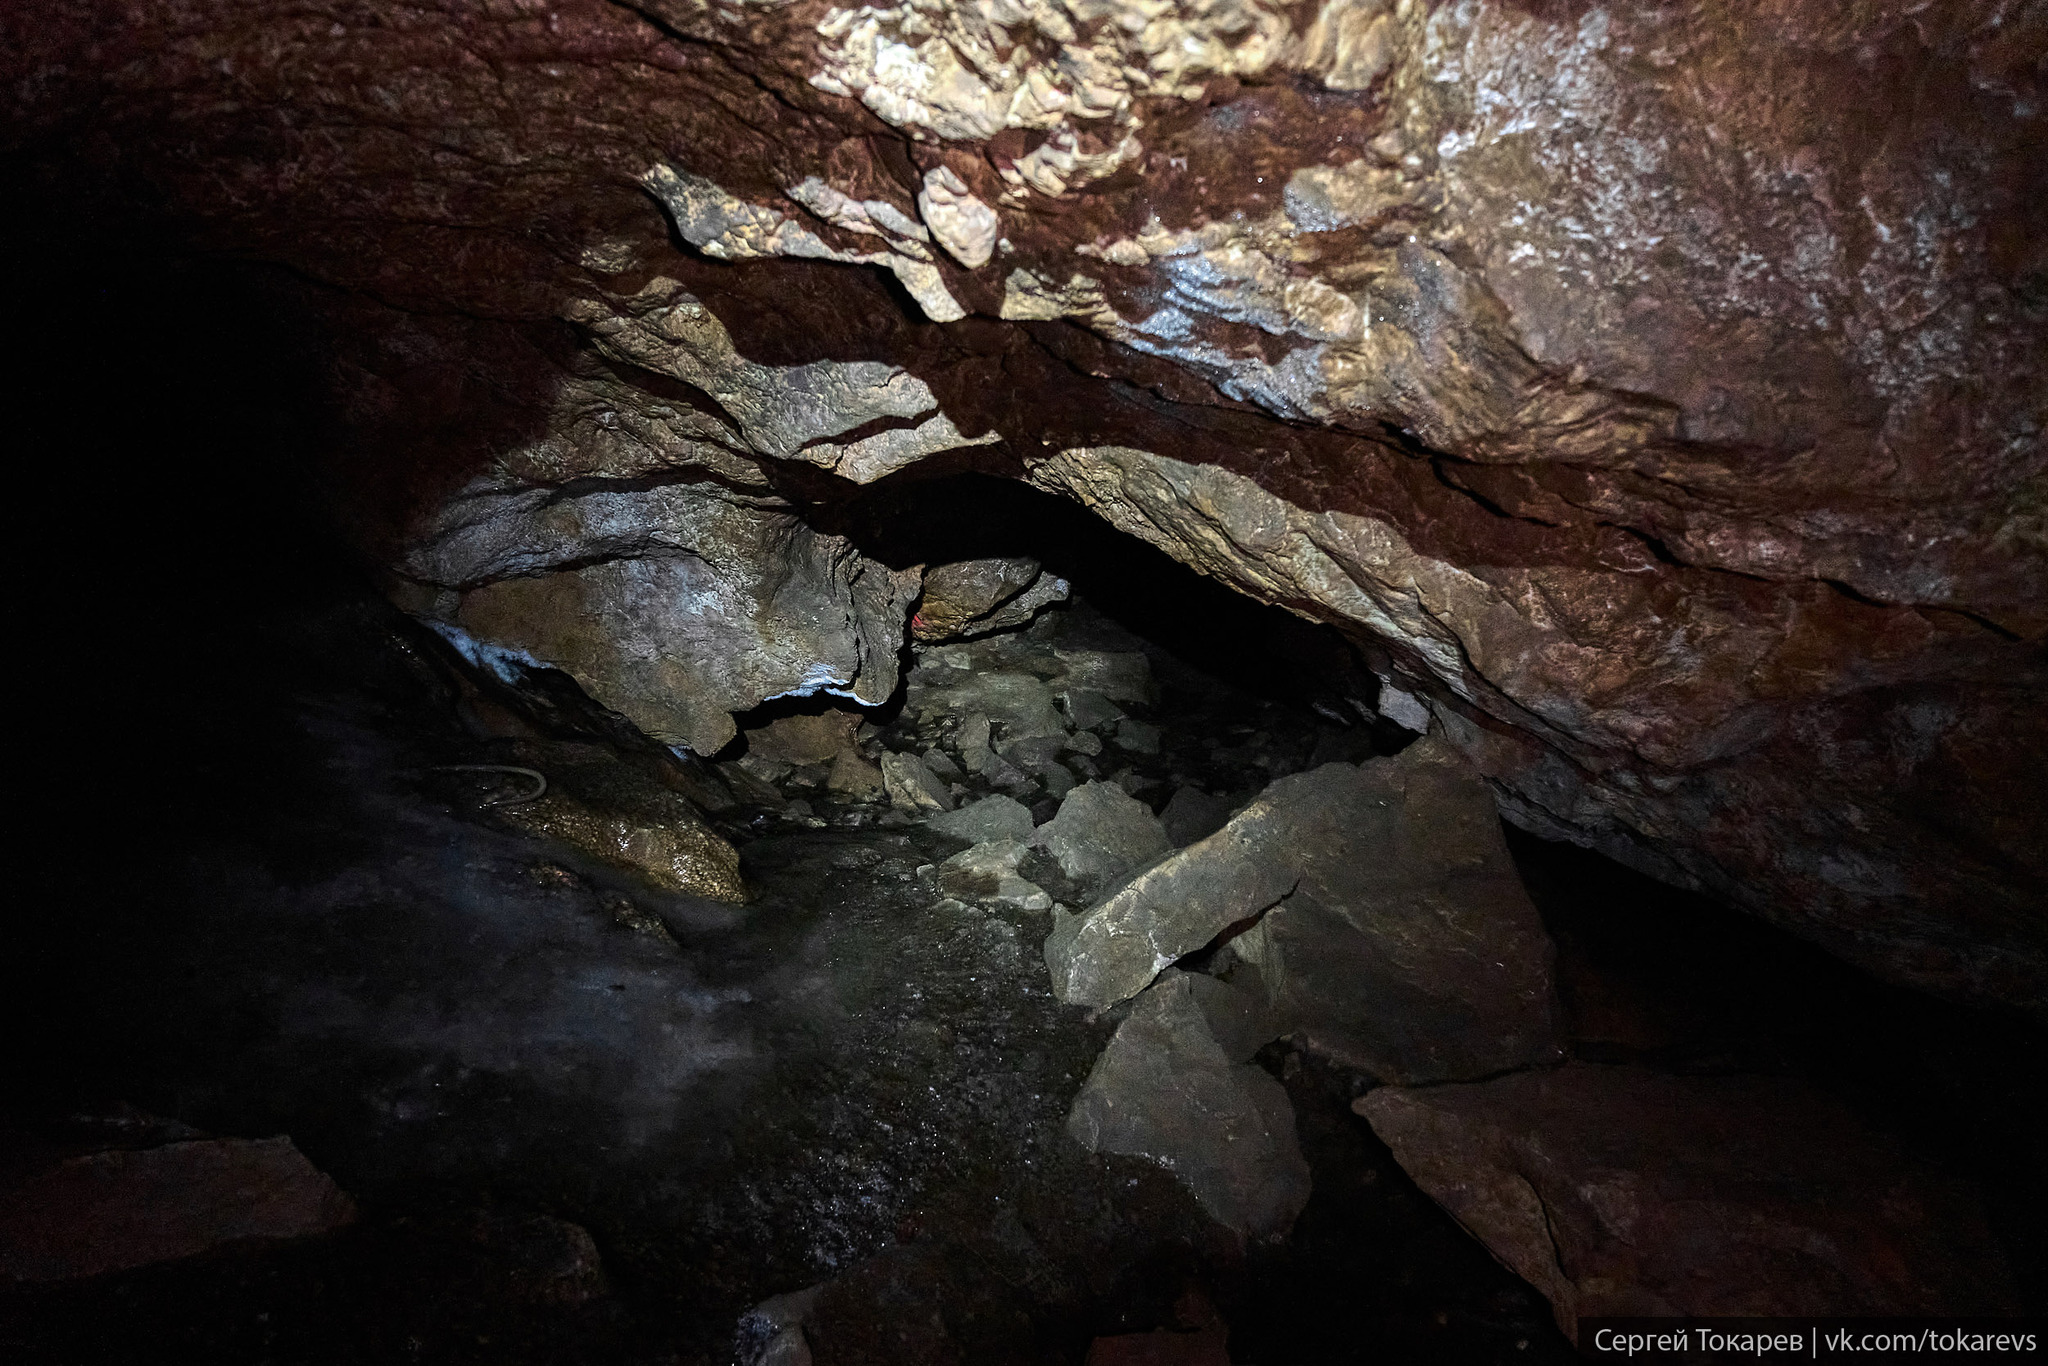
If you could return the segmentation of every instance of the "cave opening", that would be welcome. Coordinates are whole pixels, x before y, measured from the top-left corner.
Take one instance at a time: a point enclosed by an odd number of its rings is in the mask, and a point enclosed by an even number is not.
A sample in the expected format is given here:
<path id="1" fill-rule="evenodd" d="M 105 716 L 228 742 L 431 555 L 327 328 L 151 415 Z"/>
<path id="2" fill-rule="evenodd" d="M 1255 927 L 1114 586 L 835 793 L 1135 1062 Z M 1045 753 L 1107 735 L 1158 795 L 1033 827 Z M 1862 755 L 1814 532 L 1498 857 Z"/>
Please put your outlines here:
<path id="1" fill-rule="evenodd" d="M 488 575 L 366 550 L 358 476 L 404 466 L 416 448 L 339 452 L 334 375 L 361 361 L 304 279 L 30 219 L 10 247 L 15 316 L 40 319 L 39 348 L 14 378 L 36 454 L 23 487 L 24 623 L 43 700 L 27 713 L 32 848 L 83 851 L 31 867 L 8 1004 L 21 1067 L 6 1100 L 0 1354 L 17 1361 L 145 1360 L 162 1342 L 221 1361 L 984 1362 L 1567 1361 L 1575 1356 L 1550 1268 L 1518 1259 L 1500 1207 L 1456 1203 L 1471 1174 L 1569 1184 L 1585 1174 L 1529 1156 L 1549 1140 L 1673 1203 L 1752 1198 L 1741 1163 L 1785 1163 L 1783 1186 L 1738 1207 L 1791 1238 L 1878 1190 L 1894 1193 L 1933 1303 L 2040 1304 L 2048 1292 L 2048 1194 L 2030 1121 L 2048 1054 L 2030 1018 L 1885 982 L 1748 913 L 1499 818 L 1487 780 L 1443 746 L 1453 703 L 1414 697 L 1369 632 L 1310 623 L 1283 589 L 1256 600 L 1013 473 L 910 471 L 862 485 L 796 476 L 727 490 L 800 603 L 777 619 L 772 581 L 757 600 L 764 657 L 785 620 L 879 628 L 828 668 L 803 639 L 769 673 L 694 710 L 649 708 L 622 669 L 559 663 L 523 621 L 625 621 L 523 593 L 613 565 L 673 568 L 696 550 L 572 546 Z M 484 440 L 455 420 L 419 439 L 435 456 L 554 431 L 520 383 L 476 390 L 473 373 L 410 403 L 509 414 Z M 563 477 L 515 512 L 646 508 L 682 482 L 648 474 Z M 1857 1252 L 1829 1265 L 1862 1307 L 1899 1291 L 1869 1224 L 1821 1222 Z M 82 1242 L 65 1231 L 123 1215 L 48 1173 L 117 1176 L 161 1229 Z M 619 408 L 580 341 L 552 320 L 511 335 Z M 1654 1115 L 1701 1110 L 1721 1128 L 1612 1145 Z M 1453 1101 L 1485 1093 L 1526 1128 L 1503 1139 Z M 1649 1257 L 1623 1267 L 1651 1290 L 1604 1305 L 1669 1312 Z M 709 405 L 705 391 L 640 379 L 627 397 Z M 424 456 L 415 495 L 425 520 L 452 477 Z M 1469 1148 L 1432 1153 L 1417 1132 L 1465 1123 Z M 1836 1140 L 1772 1147 L 1788 1117 Z M 432 352 L 434 316 L 397 344 Z"/>

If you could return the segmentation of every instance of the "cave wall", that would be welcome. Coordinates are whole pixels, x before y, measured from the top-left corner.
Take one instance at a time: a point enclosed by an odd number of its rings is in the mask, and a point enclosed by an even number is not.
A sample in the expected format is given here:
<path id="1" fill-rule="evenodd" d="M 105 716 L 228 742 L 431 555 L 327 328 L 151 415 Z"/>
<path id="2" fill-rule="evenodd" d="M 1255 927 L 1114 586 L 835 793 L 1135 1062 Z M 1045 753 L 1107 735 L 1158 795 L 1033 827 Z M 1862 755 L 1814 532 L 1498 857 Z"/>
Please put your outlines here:
<path id="1" fill-rule="evenodd" d="M 886 697 L 917 579 L 822 528 L 860 486 L 972 470 L 1030 480 L 1237 589 L 1346 630 L 1386 682 L 1484 769 L 1510 819 L 1727 898 L 1898 980 L 2039 1009 L 2048 980 L 2048 842 L 2039 795 L 2048 604 L 2047 245 L 2029 221 L 2048 179 L 2039 82 L 2048 24 L 2039 6 L 1762 3 L 1708 9 L 1542 2 L 973 0 L 882 8 L 789 3 L 178 4 L 59 3 L 0 14 L 9 175 L 52 210 L 277 268 L 270 287 L 323 343 L 327 399 L 304 435 L 356 541 L 398 599 L 492 658 L 556 662 L 664 742 L 715 750 L 747 705 L 793 691 Z"/>

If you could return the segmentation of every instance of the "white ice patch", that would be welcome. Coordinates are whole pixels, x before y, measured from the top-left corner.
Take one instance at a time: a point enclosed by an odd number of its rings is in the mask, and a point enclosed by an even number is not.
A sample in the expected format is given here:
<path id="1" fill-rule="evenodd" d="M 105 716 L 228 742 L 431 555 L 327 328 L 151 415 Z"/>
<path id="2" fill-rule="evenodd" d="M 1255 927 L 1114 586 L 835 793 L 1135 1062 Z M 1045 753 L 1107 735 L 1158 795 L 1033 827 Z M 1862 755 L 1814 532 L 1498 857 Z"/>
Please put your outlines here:
<path id="1" fill-rule="evenodd" d="M 444 621 L 428 620 L 424 623 L 443 638 L 467 661 L 474 666 L 487 671 L 508 684 L 520 683 L 526 670 L 538 670 L 552 667 L 523 650 L 481 641 L 459 626 Z"/>

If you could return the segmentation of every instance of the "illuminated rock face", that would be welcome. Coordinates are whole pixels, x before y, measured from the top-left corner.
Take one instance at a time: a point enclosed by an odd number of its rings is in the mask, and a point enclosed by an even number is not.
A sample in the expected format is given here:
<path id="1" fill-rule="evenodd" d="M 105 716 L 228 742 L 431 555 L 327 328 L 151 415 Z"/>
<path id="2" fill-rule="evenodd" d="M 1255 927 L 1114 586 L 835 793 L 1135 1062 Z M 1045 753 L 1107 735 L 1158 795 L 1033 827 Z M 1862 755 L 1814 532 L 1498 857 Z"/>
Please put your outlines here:
<path id="1" fill-rule="evenodd" d="M 1246 592 L 1343 627 L 1396 694 L 1479 765 L 1512 819 L 1727 897 L 1884 973 L 1945 991 L 2040 1005 L 2045 989 L 2042 642 L 2048 631 L 2047 256 L 2031 220 L 2043 174 L 2042 18 L 1951 0 L 1907 14 L 1790 0 L 1732 8 L 1253 0 L 1157 9 L 1104 0 L 967 0 L 937 8 L 776 4 L 415 8 L 401 26 L 349 3 L 293 12 L 232 0 L 135 15 L 76 0 L 40 9 L 1 45 L 9 145 L 51 192 L 294 274 L 287 301 L 325 329 L 339 429 L 318 434 L 361 537 L 408 603 L 531 653 L 539 626 L 620 582 L 731 561 L 721 601 L 810 603 L 803 649 L 775 657 L 768 627 L 702 632 L 680 593 L 582 620 L 584 683 L 669 717 L 679 743 L 712 746 L 731 712 L 789 687 L 880 688 L 916 585 L 823 531 L 850 492 L 913 467 L 1025 477 Z M 670 534 L 718 521 L 722 562 Z"/>

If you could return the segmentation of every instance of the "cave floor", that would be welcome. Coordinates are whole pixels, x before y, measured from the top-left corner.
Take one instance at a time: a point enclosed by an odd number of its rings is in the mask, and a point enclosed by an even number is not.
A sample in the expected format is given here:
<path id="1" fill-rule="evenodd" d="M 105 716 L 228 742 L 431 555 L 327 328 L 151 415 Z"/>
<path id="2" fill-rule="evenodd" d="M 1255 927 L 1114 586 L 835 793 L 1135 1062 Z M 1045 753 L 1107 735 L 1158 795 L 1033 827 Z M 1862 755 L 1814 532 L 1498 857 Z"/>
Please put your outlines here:
<path id="1" fill-rule="evenodd" d="M 1116 1022 L 1054 1001 L 1040 951 L 1051 913 L 944 896 L 937 867 L 965 842 L 823 790 L 723 812 L 754 896 L 738 907 L 671 893 L 516 831 L 436 766 L 537 760 L 630 778 L 645 763 L 597 744 L 484 738 L 462 727 L 388 611 L 350 597 L 228 643 L 157 754 L 179 781 L 107 837 L 111 872 L 68 920 L 83 968 L 46 983 L 51 1076 L 10 1099 L 0 1158 L 143 1142 L 154 1114 L 227 1136 L 285 1135 L 359 1202 L 362 1218 L 338 1235 L 0 1294 L 0 1357 L 12 1362 L 762 1362 L 762 1300 L 824 1283 L 806 1322 L 818 1363 L 1079 1363 L 1095 1337 L 1226 1322 L 1230 1361 L 1245 1362 L 1571 1360 L 1546 1304 L 1416 1189 L 1348 1103 L 1372 1082 L 1272 1044 L 1257 1059 L 1287 1087 L 1315 1192 L 1284 1244 L 1245 1249 L 1157 1165 L 1086 1152 L 1064 1133 L 1068 1106 Z M 1646 885 L 1513 839 L 1561 951 L 1560 978 L 1584 1058 L 1640 1058 L 1685 1070 L 1817 1070 L 1921 1150 L 2004 1190 L 2009 1228 L 2043 1205 L 2018 1114 L 2039 1073 L 2026 1035 L 1898 1004 L 1762 930 L 1710 919 L 1693 941 L 1632 942 L 1614 926 L 1640 924 Z M 1328 705 L 1250 696 L 1198 674 L 1106 621 L 1075 613 L 1064 644 L 1148 649 L 1162 691 L 1136 713 L 1161 727 L 1158 747 L 1106 748 L 1092 766 L 1156 807 L 1188 780 L 1233 798 L 1326 757 L 1362 757 L 1389 737 L 1331 719 Z M 908 751 L 925 744 L 908 707 L 863 734 Z M 1792 1026 L 1754 1009 L 1764 999 L 1802 1002 Z"/>
<path id="2" fill-rule="evenodd" d="M 1499 1267 L 1413 1186 L 1347 1105 L 1363 1083 L 1274 1046 L 1261 1056 L 1292 1096 L 1316 1194 L 1286 1245 L 1245 1250 L 1156 1165 L 1087 1153 L 1063 1132 L 1068 1106 L 1114 1025 L 1053 1000 L 1039 948 L 1050 913 L 964 905 L 935 890 L 934 867 L 964 843 L 849 802 L 728 813 L 754 897 L 740 908 L 673 894 L 519 833 L 474 807 L 433 766 L 531 754 L 533 744 L 479 741 L 448 724 L 374 609 L 353 604 L 287 643 L 356 665 L 329 687 L 298 670 L 287 700 L 216 733 L 146 901 L 100 917 L 101 970 L 76 986 L 69 1004 L 108 1043 L 70 1095 L 15 1126 L 46 1144 L 82 1146 L 124 1104 L 228 1135 L 285 1134 L 362 1205 L 357 1227 L 307 1245 L 235 1251 L 50 1289 L 15 1290 L 0 1302 L 0 1353 L 12 1361 L 152 1360 L 166 1343 L 228 1361 L 748 1360 L 742 1315 L 767 1297 L 830 1281 L 809 1322 L 820 1362 L 1079 1362 L 1093 1336 L 1187 1325 L 1189 1289 L 1222 1313 L 1233 1361 L 1556 1360 L 1571 1355 L 1540 1296 Z M 1310 759 L 1320 722 L 1307 710 L 1217 693 L 1209 705 L 1168 688 L 1159 775 L 1176 763 L 1175 729 L 1220 758 L 1211 785 L 1249 784 Z M 533 1272 L 533 1214 L 586 1228 L 603 1262 L 602 1287 L 569 1293 Z"/>

